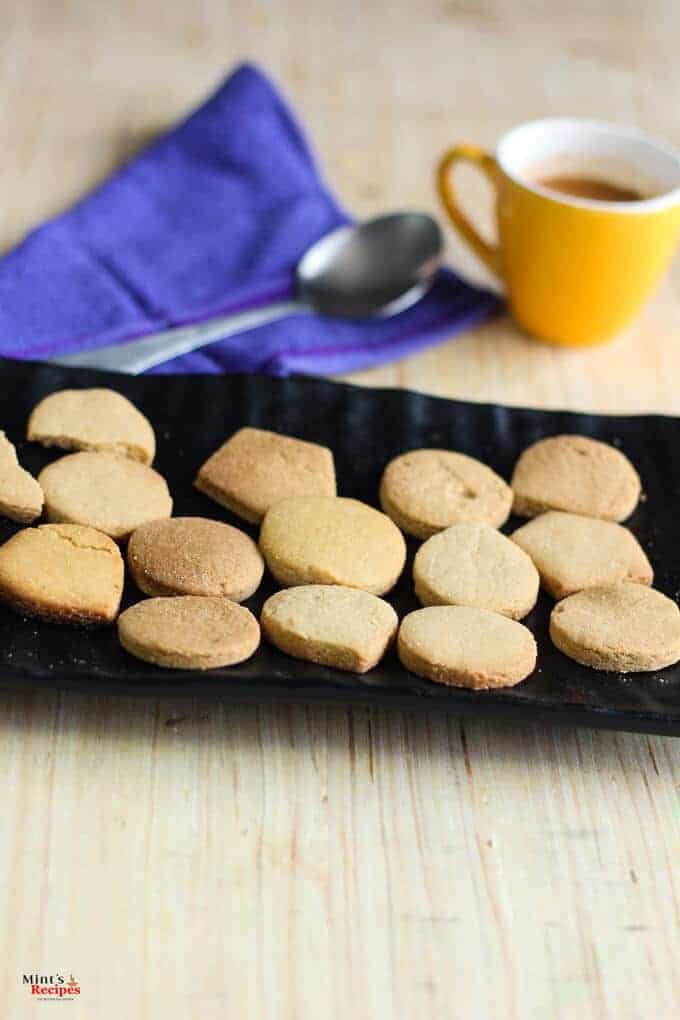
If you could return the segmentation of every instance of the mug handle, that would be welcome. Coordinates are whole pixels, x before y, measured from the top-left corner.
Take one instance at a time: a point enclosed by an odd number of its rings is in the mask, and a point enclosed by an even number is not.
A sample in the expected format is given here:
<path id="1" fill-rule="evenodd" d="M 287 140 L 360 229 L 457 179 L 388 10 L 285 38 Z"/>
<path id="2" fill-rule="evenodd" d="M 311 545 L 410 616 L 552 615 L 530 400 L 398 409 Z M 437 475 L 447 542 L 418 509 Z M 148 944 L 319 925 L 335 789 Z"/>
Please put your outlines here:
<path id="1" fill-rule="evenodd" d="M 501 257 L 500 247 L 489 244 L 482 238 L 460 207 L 450 172 L 456 163 L 467 162 L 481 170 L 490 181 L 496 191 L 498 187 L 498 165 L 494 157 L 476 145 L 470 144 L 461 144 L 453 147 L 442 156 L 437 169 L 437 185 L 440 197 L 454 225 L 463 238 L 492 272 L 502 278 Z"/>

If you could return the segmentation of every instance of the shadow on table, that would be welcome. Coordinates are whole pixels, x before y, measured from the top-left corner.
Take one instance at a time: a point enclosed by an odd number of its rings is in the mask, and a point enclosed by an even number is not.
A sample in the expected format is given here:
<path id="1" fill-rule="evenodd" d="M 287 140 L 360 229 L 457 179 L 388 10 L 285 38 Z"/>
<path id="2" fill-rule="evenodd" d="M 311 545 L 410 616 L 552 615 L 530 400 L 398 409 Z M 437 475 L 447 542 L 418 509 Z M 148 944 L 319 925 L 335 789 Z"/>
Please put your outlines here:
<path id="1" fill-rule="evenodd" d="M 285 755 L 287 763 L 347 762 L 354 768 L 366 768 L 372 780 L 397 763 L 427 768 L 446 762 L 472 781 L 475 767 L 483 762 L 523 768 L 549 761 L 557 768 L 567 765 L 600 772 L 610 768 L 620 770 L 623 755 L 641 756 L 658 776 L 662 762 L 680 756 L 680 743 L 672 738 L 530 723 L 520 723 L 474 716 L 462 717 L 425 708 L 421 711 L 357 706 L 217 700 L 213 697 L 136 697 L 56 691 L 18 692 L 0 691 L 0 740 L 20 738 L 43 747 L 47 743 L 59 752 L 68 745 L 72 754 L 86 753 L 92 742 L 104 751 L 107 746 L 131 754 L 138 748 L 161 755 L 181 747 L 186 752 L 217 752 L 220 760 L 267 756 L 270 751 Z"/>

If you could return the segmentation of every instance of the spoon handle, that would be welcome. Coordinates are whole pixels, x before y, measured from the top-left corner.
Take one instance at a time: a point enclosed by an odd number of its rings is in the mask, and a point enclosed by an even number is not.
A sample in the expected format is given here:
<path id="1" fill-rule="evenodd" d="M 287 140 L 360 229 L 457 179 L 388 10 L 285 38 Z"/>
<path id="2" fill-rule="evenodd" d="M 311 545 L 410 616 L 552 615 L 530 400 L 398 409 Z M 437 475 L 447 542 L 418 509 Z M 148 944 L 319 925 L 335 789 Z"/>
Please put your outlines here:
<path id="1" fill-rule="evenodd" d="M 214 342 L 276 320 L 306 311 L 306 306 L 300 302 L 281 302 L 244 312 L 216 318 L 194 325 L 177 327 L 140 339 L 67 355 L 51 359 L 51 363 L 72 367 L 86 367 L 107 370 L 136 375 L 174 358 Z"/>

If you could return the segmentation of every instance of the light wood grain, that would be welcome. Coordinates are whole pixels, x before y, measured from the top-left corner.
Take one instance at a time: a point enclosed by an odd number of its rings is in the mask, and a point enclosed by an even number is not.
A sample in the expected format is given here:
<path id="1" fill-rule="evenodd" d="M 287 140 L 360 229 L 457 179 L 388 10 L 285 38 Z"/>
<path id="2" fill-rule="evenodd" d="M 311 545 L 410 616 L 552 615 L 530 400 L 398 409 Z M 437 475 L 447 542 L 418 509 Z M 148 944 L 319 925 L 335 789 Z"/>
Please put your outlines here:
<path id="1" fill-rule="evenodd" d="M 290 1020 L 493 1018 L 500 1020 L 672 1020 L 680 1005 L 679 745 L 671 739 L 514 726 L 395 712 L 193 702 L 4 692 L 0 696 L 0 765 L 4 794 L 0 823 L 1 1016 L 21 1020 L 38 1009 L 21 982 L 22 972 L 73 971 L 82 984 L 81 1001 L 62 1005 L 70 1017 Z M 64 207 L 198 100 L 243 55 L 258 59 L 278 78 L 304 117 L 332 185 L 357 215 L 400 206 L 436 208 L 430 175 L 437 152 L 457 138 L 488 144 L 516 121 L 549 113 L 587 114 L 633 122 L 680 144 L 678 5 L 669 2 L 529 3 L 422 1 L 203 0 L 178 2 L 0 0 L 3 45 L 0 53 L 1 247 L 9 247 L 32 224 Z M 438 394 L 539 406 L 680 412 L 680 278 L 677 266 L 639 322 L 614 344 L 587 352 L 565 352 L 535 344 L 503 320 L 406 361 L 351 377 L 365 384 L 406 385 Z M 488 195 L 471 175 L 461 184 L 489 225 Z M 450 257 L 463 271 L 484 278 L 473 259 L 450 237 Z"/>

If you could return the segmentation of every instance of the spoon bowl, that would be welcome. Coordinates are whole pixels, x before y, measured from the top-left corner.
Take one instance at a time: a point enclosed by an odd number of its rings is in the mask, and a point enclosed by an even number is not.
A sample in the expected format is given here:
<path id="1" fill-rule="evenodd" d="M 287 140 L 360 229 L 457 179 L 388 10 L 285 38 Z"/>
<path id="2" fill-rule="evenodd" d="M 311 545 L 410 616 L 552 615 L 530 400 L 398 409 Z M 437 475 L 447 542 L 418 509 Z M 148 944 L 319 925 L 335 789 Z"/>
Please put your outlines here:
<path id="1" fill-rule="evenodd" d="M 357 225 L 343 226 L 325 236 L 308 250 L 298 265 L 296 273 L 297 288 L 300 299 L 320 314 L 346 317 L 389 316 L 403 310 L 421 298 L 430 286 L 440 264 L 443 243 L 439 224 L 429 215 L 417 213 L 388 214 Z"/>

